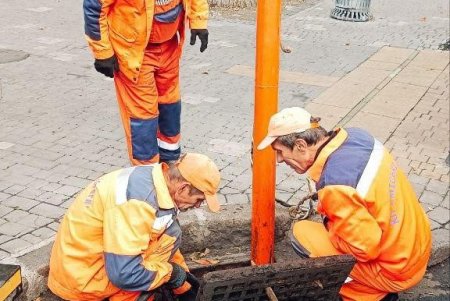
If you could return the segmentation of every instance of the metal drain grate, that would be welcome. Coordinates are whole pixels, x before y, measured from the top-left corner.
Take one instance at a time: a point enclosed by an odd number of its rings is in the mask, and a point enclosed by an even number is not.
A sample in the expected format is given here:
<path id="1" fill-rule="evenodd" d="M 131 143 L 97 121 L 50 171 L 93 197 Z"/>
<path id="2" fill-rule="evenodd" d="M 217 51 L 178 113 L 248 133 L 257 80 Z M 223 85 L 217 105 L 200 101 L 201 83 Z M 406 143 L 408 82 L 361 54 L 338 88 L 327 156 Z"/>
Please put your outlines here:
<path id="1" fill-rule="evenodd" d="M 372 17 L 369 11 L 370 5 L 371 0 L 335 0 L 335 8 L 331 12 L 331 17 L 336 19 L 348 21 L 361 22 L 365 22 L 371 19 Z"/>
<path id="2" fill-rule="evenodd" d="M 265 291 L 266 287 L 271 287 L 279 300 L 337 300 L 339 290 L 352 268 L 355 262 L 353 257 L 347 255 L 326 257 L 310 259 L 295 259 L 288 263 L 278 263 L 264 266 L 244 267 L 227 270 L 210 272 L 204 275 L 202 285 L 197 300 L 202 301 L 258 301 L 269 300 Z"/>

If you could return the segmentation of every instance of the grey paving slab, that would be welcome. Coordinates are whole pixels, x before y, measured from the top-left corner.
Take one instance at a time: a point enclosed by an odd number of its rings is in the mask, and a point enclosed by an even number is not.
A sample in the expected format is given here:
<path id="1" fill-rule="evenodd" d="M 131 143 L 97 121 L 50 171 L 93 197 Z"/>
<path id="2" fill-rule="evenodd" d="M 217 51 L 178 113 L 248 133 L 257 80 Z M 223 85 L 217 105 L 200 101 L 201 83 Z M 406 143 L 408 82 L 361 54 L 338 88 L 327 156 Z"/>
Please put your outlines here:
<path id="1" fill-rule="evenodd" d="M 95 72 L 91 55 L 84 39 L 81 6 L 77 1 L 30 0 L 0 1 L 0 49 L 21 52 L 27 56 L 24 60 L 0 64 L 0 243 L 0 258 L 51 238 L 57 229 L 60 218 L 82 186 L 107 172 L 129 164 L 112 82 Z M 380 116 L 393 123 L 391 128 L 375 133 L 392 145 L 392 151 L 407 172 L 427 210 L 432 213 L 435 230 L 449 232 L 443 211 L 448 180 L 448 132 L 440 130 L 448 128 L 448 72 L 445 54 L 433 52 L 449 37 L 449 1 L 437 0 L 432 4 L 418 0 L 411 0 L 408 6 L 401 0 L 372 1 L 373 21 L 365 23 L 342 22 L 329 18 L 331 0 L 306 0 L 307 4 L 286 11 L 281 28 L 283 42 L 294 50 L 289 54 L 281 54 L 281 68 L 287 75 L 312 75 L 306 80 L 280 83 L 279 108 L 308 105 L 329 88 L 303 84 L 314 79 L 344 78 L 359 67 L 353 78 L 356 84 L 342 86 L 343 91 L 350 91 L 354 98 L 352 103 L 342 95 L 330 93 L 332 110 L 324 110 L 323 106 L 315 105 L 316 112 L 322 113 L 324 124 L 330 127 L 345 116 L 355 104 L 376 88 L 381 110 L 395 95 L 411 108 L 395 107 L 397 113 L 407 114 L 406 118 L 399 118 L 391 112 L 361 112 L 372 118 L 374 126 L 380 123 Z M 211 40 L 207 51 L 202 54 L 188 44 L 184 49 L 181 72 L 181 83 L 183 103 L 182 130 L 184 150 L 202 152 L 214 158 L 220 167 L 225 181 L 220 191 L 228 204 L 250 203 L 251 173 L 249 155 L 253 124 L 253 78 L 226 73 L 232 67 L 238 65 L 254 67 L 255 25 L 252 18 L 243 20 L 213 12 L 209 28 Z M 280 164 L 277 170 L 278 195 L 291 203 L 305 194 L 306 188 L 303 178 Z M 16 210 L 23 210 L 25 225 L 3 218 Z M 410 59 L 412 64 L 403 74 L 396 69 Z M 414 93 L 418 102 L 408 102 L 407 91 Z M 378 74 L 402 76 L 392 81 Z M 359 76 L 366 74 L 373 82 L 364 82 Z M 423 77 L 415 78 L 417 72 L 423 73 Z"/>

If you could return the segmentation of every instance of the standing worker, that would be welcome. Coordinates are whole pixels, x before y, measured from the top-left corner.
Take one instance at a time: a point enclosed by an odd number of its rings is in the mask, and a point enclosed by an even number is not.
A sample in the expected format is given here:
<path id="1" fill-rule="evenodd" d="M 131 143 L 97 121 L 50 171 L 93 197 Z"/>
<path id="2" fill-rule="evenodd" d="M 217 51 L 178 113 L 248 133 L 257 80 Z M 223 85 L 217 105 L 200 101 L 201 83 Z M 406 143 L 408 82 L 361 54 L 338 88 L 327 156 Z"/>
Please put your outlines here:
<path id="1" fill-rule="evenodd" d="M 201 42 L 200 53 L 207 49 L 208 39 L 207 20 L 209 12 L 207 0 L 84 0 L 85 35 L 95 58 L 95 69 L 106 76 L 114 78 L 116 93 L 126 137 L 130 161 L 134 165 L 171 161 L 178 159 L 180 152 L 180 121 L 181 107 L 179 81 L 179 63 L 185 36 L 185 23 L 189 22 L 191 33 L 190 45 L 194 45 L 198 36 Z"/>
<path id="2" fill-rule="evenodd" d="M 200 154 L 188 153 L 180 158 L 176 163 L 168 165 L 164 163 L 131 167 L 115 171 L 101 177 L 82 190 L 68 210 L 59 228 L 51 253 L 48 285 L 52 292 L 65 300 L 101 301 L 107 299 L 111 301 L 131 301 L 158 300 L 157 296 L 163 291 L 177 296 L 179 301 L 194 301 L 200 284 L 190 272 L 179 249 L 182 232 L 177 218 L 178 212 L 199 207 L 204 200 L 212 212 L 219 212 L 220 206 L 216 196 L 220 181 L 220 174 L 215 164 L 207 157 Z"/>
<path id="3" fill-rule="evenodd" d="M 313 118 L 305 109 L 293 107 L 282 110 L 271 117 L 266 138 L 257 146 L 260 150 L 270 146 L 276 153 L 277 162 L 284 162 L 298 173 L 303 174 L 307 172 L 316 185 L 318 196 L 317 210 L 323 217 L 323 224 L 310 221 L 297 221 L 293 228 L 292 244 L 297 254 L 303 257 L 315 257 L 342 254 L 349 254 L 355 256 L 357 262 L 350 274 L 350 281 L 342 286 L 340 293 L 344 300 L 370 301 L 383 300 L 397 300 L 399 292 L 416 285 L 424 275 L 430 255 L 431 247 L 431 232 L 428 219 L 403 171 L 399 168 L 391 155 L 378 140 L 362 129 L 351 128 L 347 129 L 339 128 L 329 133 L 319 125 L 320 118 Z"/>

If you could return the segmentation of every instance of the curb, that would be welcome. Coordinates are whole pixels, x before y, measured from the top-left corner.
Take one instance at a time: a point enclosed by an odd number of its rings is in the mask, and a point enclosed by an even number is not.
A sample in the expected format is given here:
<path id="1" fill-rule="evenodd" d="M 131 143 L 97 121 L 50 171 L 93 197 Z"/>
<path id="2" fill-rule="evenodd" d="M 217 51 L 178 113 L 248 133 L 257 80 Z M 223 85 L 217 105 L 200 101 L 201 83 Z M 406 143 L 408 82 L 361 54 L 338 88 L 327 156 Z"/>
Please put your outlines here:
<path id="1" fill-rule="evenodd" d="M 223 206 L 222 214 L 215 214 L 200 210 L 189 211 L 181 214 L 180 223 L 185 237 L 181 247 L 184 253 L 190 253 L 207 249 L 221 249 L 246 246 L 250 246 L 251 228 L 251 204 L 241 205 Z M 36 246 L 30 251 L 14 255 L 4 259 L 0 263 L 17 264 L 21 266 L 23 278 L 24 291 L 17 301 L 29 301 L 34 300 L 42 293 L 47 290 L 48 265 L 53 238 Z M 433 244 L 431 257 L 428 266 L 430 267 L 440 263 L 450 257 L 450 246 L 447 229 L 438 229 L 433 231 Z M 276 221 L 275 238 L 277 242 L 282 241 L 291 227 L 291 220 L 285 207 L 276 206 Z"/>

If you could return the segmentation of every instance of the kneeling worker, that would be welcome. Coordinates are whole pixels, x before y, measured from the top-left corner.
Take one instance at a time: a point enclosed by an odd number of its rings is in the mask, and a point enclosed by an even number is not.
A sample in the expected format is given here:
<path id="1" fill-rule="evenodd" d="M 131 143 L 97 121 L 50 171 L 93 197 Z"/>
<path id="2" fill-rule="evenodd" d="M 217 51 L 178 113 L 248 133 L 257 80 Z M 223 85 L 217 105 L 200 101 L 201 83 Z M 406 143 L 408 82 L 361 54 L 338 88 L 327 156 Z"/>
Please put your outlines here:
<path id="1" fill-rule="evenodd" d="M 399 292 L 416 285 L 422 278 L 425 272 L 431 249 L 431 233 L 428 219 L 403 171 L 399 168 L 393 158 L 380 142 L 364 130 L 355 128 L 345 129 L 341 128 L 328 132 L 319 125 L 320 118 L 313 118 L 305 109 L 293 107 L 282 110 L 271 117 L 266 138 L 259 144 L 258 149 L 263 149 L 270 145 L 276 153 L 277 162 L 284 162 L 300 174 L 307 172 L 316 185 L 318 196 L 317 210 L 323 217 L 323 224 L 310 221 L 299 221 L 294 225 L 292 243 L 296 253 L 304 257 L 313 257 L 343 254 L 352 254 L 358 261 L 349 275 L 352 280 L 343 285 L 340 291 L 341 297 L 345 300 L 396 300 Z"/>
<path id="2" fill-rule="evenodd" d="M 67 212 L 61 224 L 52 250 L 48 285 L 52 292 L 66 300 L 104 300 L 115 301 L 154 300 L 156 296 L 155 289 L 162 287 L 174 294 L 181 301 L 195 300 L 198 288 L 198 281 L 189 272 L 179 248 L 182 234 L 177 218 L 179 211 L 185 211 L 191 208 L 198 208 L 205 199 L 210 211 L 217 212 L 220 208 L 216 195 L 220 181 L 220 174 L 216 165 L 207 157 L 200 154 L 188 153 L 180 158 L 176 163 L 168 165 L 164 163 L 131 167 L 115 171 L 101 177 L 82 190 Z"/>

